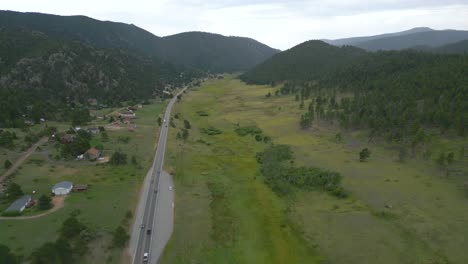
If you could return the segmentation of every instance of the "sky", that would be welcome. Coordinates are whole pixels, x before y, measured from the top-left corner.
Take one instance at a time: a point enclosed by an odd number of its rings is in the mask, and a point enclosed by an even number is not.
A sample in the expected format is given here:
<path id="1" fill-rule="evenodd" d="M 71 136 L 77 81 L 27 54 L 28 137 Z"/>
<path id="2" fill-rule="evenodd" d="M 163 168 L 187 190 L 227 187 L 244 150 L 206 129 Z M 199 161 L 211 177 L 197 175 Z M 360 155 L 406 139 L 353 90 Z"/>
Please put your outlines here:
<path id="1" fill-rule="evenodd" d="M 77 1 L 55 0 L 1 0 L 0 9 L 27 12 L 37 12 L 64 15 L 84 15 L 98 19 L 134 24 L 160 37 L 188 31 L 202 31 L 222 34 L 229 36 L 240 36 L 253 38 L 272 47 L 285 50 L 310 39 L 332 39 L 395 32 L 423 26 L 435 29 L 453 29 L 468 30 L 468 0 L 300 0 L 177 0 L 133 0 L 129 1 L 115 0 L 81 0 Z"/>

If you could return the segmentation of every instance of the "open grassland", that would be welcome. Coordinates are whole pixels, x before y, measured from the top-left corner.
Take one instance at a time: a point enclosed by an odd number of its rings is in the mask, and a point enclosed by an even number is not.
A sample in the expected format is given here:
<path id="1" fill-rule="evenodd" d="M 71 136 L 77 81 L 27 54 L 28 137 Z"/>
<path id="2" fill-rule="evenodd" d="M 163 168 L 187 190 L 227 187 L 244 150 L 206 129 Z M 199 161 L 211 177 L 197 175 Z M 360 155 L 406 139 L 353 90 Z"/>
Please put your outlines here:
<path id="1" fill-rule="evenodd" d="M 450 172 L 435 163 L 433 159 L 425 160 L 418 155 L 403 162 L 398 161 L 398 151 L 392 146 L 385 143 L 369 143 L 365 134 L 359 131 L 341 131 L 337 128 L 326 124 L 316 124 L 309 130 L 299 129 L 299 118 L 302 111 L 293 96 L 265 97 L 268 92 L 274 94 L 275 88 L 264 86 L 248 86 L 232 78 L 206 82 L 201 88 L 188 92 L 174 110 L 193 124 L 187 142 L 175 138 L 175 132 L 184 125 L 176 119 L 177 129 L 172 129 L 167 159 L 169 170 L 173 170 L 176 190 L 175 232 L 164 257 L 164 263 L 313 263 L 322 260 L 326 263 L 468 263 L 466 251 L 468 244 L 468 196 L 464 184 L 468 179 L 468 162 L 466 157 L 457 157 L 455 163 L 448 168 Z M 242 126 L 255 124 L 276 143 L 292 145 L 298 165 L 314 166 L 339 172 L 343 177 L 343 187 L 351 192 L 350 198 L 338 199 L 323 192 L 297 192 L 293 200 L 279 198 L 264 184 L 255 161 L 255 154 L 267 145 L 255 142 L 252 136 L 239 137 L 234 131 L 237 124 Z M 434 134 L 426 147 L 434 153 L 457 150 L 468 141 L 462 138 L 445 138 Z M 368 146 L 372 154 L 368 162 L 358 162 L 358 151 Z M 212 127 L 222 130 L 222 134 L 210 136 L 200 132 L 200 128 Z M 344 140 L 337 142 L 334 135 L 340 131 Z M 204 112 L 209 116 L 200 116 Z"/>
<path id="2" fill-rule="evenodd" d="M 114 166 L 107 164 L 97 164 L 86 161 L 66 161 L 53 159 L 58 150 L 54 146 L 56 142 L 50 142 L 36 151 L 10 179 L 21 186 L 24 192 L 29 194 L 36 190 L 36 198 L 43 194 L 49 194 L 53 185 L 58 182 L 66 180 L 78 184 L 87 184 L 91 187 L 86 192 L 73 193 L 65 199 L 65 207 L 47 216 L 29 220 L 0 220 L 0 244 L 8 245 L 17 255 L 27 256 L 36 248 L 47 242 L 55 240 L 63 221 L 73 212 L 79 212 L 78 219 L 97 232 L 98 238 L 90 243 L 91 253 L 80 261 L 83 263 L 121 263 L 122 254 L 120 250 L 109 249 L 112 233 L 122 222 L 126 213 L 133 210 L 139 197 L 139 189 L 142 181 L 151 163 L 156 145 L 158 132 L 157 117 L 164 109 L 165 103 L 156 103 L 147 105 L 137 111 L 136 128 L 132 133 L 128 129 L 114 130 L 106 130 L 109 137 L 108 142 L 102 142 L 99 134 L 92 140 L 91 145 L 103 144 L 104 148 L 104 155 L 109 156 L 115 151 L 119 150 L 127 155 L 128 165 Z M 24 215 L 32 215 L 37 214 L 38 210 L 33 208 L 25 211 Z M 105 125 L 107 121 L 93 121 L 92 126 Z M 59 125 L 59 129 L 69 129 L 65 124 L 48 124 L 55 126 Z M 137 164 L 130 163 L 132 155 L 136 158 Z M 128 144 L 118 138 L 129 137 Z"/>
<path id="3" fill-rule="evenodd" d="M 200 91 L 190 91 L 174 109 L 174 113 L 180 113 L 180 119 L 188 119 L 192 124 L 189 139 L 185 143 L 180 139 L 176 139 L 175 133 L 184 125 L 181 121 L 175 120 L 177 128 L 171 130 L 167 158 L 168 169 L 174 173 L 176 197 L 175 226 L 173 237 L 164 256 L 163 263 L 316 263 L 318 258 L 291 226 L 284 213 L 288 204 L 276 197 L 264 183 L 257 171 L 255 152 L 264 150 L 265 144 L 256 142 L 252 137 L 240 137 L 234 132 L 235 124 L 224 119 L 226 109 L 219 102 L 225 95 L 226 90 L 222 89 L 224 82 L 208 82 Z M 201 128 L 220 128 L 223 133 L 216 135 L 209 135 L 200 132 Z M 205 111 L 208 116 L 200 116 L 199 111 Z"/>

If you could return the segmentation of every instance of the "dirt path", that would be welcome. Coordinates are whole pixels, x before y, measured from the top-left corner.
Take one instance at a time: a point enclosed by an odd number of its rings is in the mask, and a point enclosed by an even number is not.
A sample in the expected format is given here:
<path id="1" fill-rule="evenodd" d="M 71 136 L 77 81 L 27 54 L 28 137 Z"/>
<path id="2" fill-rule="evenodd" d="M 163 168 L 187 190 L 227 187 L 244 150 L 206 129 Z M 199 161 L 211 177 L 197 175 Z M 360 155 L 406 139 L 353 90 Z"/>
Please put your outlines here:
<path id="1" fill-rule="evenodd" d="M 33 219 L 45 216 L 50 214 L 64 207 L 64 201 L 66 197 L 67 196 L 54 196 L 52 199 L 52 201 L 53 207 L 47 211 L 43 213 L 37 215 L 29 216 L 8 217 L 0 217 L 0 220 L 6 220 L 4 219 L 13 220 L 20 220 Z"/>
<path id="2" fill-rule="evenodd" d="M 14 173 L 27 159 L 40 145 L 42 145 L 48 141 L 48 137 L 43 137 L 37 142 L 33 145 L 15 161 L 13 165 L 0 177 L 0 183 L 4 181 L 7 177 Z"/>

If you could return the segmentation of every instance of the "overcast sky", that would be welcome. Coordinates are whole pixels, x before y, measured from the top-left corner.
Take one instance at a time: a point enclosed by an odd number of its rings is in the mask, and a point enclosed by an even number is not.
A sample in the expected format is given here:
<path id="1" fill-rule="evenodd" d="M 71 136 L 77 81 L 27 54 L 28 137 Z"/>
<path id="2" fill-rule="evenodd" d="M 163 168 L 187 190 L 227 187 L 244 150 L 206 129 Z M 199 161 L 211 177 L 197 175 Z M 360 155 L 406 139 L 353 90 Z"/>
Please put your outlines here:
<path id="1" fill-rule="evenodd" d="M 77 1 L 55 0 L 1 0 L 0 9 L 7 10 L 49 13 L 64 15 L 84 15 L 103 20 L 108 20 L 134 24 L 160 36 L 169 35 L 186 31 L 203 31 L 229 35 L 250 37 L 276 48 L 284 50 L 310 39 L 330 39 L 377 34 L 406 30 L 414 27 L 425 26 L 437 29 L 461 29 L 468 30 L 468 0 L 307 0 L 203 0 L 133 0 L 129 1 L 115 0 L 81 0 Z"/>

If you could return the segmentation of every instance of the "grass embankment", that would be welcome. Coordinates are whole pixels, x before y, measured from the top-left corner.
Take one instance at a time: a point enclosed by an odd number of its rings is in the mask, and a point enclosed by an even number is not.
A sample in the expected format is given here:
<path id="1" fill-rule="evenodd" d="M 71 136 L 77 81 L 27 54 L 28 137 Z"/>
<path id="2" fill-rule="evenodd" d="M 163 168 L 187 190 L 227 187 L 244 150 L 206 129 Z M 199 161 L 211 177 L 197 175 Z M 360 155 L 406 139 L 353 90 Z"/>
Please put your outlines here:
<path id="1" fill-rule="evenodd" d="M 316 124 L 309 130 L 299 129 L 300 108 L 293 96 L 265 97 L 268 92 L 274 94 L 275 88 L 263 86 L 248 86 L 234 79 L 228 78 L 223 80 L 210 81 L 197 90 L 189 92 L 174 110 L 190 121 L 193 127 L 186 143 L 175 139 L 175 132 L 172 128 L 167 160 L 170 167 L 175 168 L 176 205 L 175 232 L 164 257 L 166 263 L 202 262 L 207 263 L 314 263 L 318 254 L 331 263 L 467 263 L 468 227 L 465 222 L 468 217 L 468 196 L 462 184 L 468 180 L 466 157 L 451 166 L 452 173 L 447 178 L 445 171 L 432 160 L 424 160 L 418 156 L 402 162 L 398 162 L 398 151 L 385 144 L 370 144 L 361 132 L 341 132 L 344 139 L 340 142 L 334 141 L 338 128 Z M 265 148 L 266 144 L 256 142 L 253 137 L 239 137 L 234 131 L 236 124 L 257 126 L 276 143 L 291 145 L 296 164 L 316 167 L 339 172 L 343 178 L 342 186 L 352 194 L 347 199 L 339 199 L 321 191 L 297 191 L 294 200 L 278 198 L 265 184 L 255 161 L 255 154 Z M 456 152 L 459 146 L 468 144 L 466 139 L 447 139 L 435 134 L 427 145 L 434 153 L 450 150 Z M 358 162 L 358 152 L 368 146 L 372 153 L 368 162 Z M 210 126 L 222 130 L 222 134 L 210 136 L 199 131 Z"/>
<path id="2" fill-rule="evenodd" d="M 121 250 L 109 249 L 112 237 L 112 233 L 123 221 L 128 210 L 133 211 L 139 196 L 139 188 L 154 155 L 158 133 L 157 116 L 164 110 L 165 104 L 157 103 L 146 105 L 137 111 L 136 128 L 134 133 L 125 128 L 118 130 L 106 130 L 110 140 L 102 142 L 99 134 L 91 140 L 92 145 L 102 144 L 104 148 L 104 155 L 109 156 L 115 151 L 119 150 L 127 155 L 128 165 L 114 166 L 106 164 L 97 165 L 84 161 L 58 161 L 53 158 L 57 152 L 53 142 L 48 143 L 30 157 L 13 176 L 12 181 L 19 184 L 25 193 L 37 192 L 36 198 L 43 194 L 49 194 L 52 186 L 56 183 L 64 180 L 71 181 L 76 184 L 87 184 L 91 187 L 87 191 L 80 193 L 72 193 L 65 201 L 65 207 L 50 215 L 35 219 L 27 220 L 0 220 L 0 243 L 9 246 L 15 254 L 27 257 L 32 251 L 46 242 L 53 242 L 58 236 L 58 231 L 65 219 L 73 212 L 79 211 L 78 219 L 98 233 L 98 238 L 90 244 L 91 251 L 87 256 L 81 259 L 80 263 L 121 263 Z M 25 211 L 24 215 L 38 214 L 38 209 L 30 209 Z M 107 121 L 94 121 L 92 125 L 106 125 Z M 50 124 L 63 129 L 69 128 L 65 124 Z M 137 165 L 131 163 L 131 156 L 136 156 Z M 128 144 L 118 138 L 129 137 Z"/>

